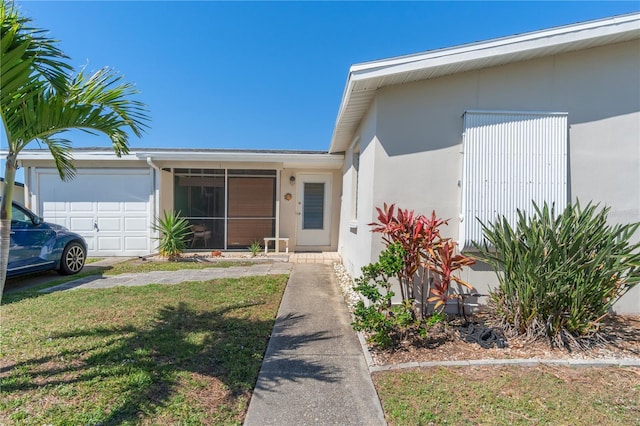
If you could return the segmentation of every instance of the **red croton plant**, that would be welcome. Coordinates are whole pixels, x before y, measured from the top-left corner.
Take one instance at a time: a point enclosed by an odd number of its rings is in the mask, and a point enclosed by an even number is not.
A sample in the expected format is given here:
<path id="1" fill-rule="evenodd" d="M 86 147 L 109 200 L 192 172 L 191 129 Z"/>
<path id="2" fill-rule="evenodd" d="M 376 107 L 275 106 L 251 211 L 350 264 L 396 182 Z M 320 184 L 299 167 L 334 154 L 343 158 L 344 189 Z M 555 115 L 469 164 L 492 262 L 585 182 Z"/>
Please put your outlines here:
<path id="1" fill-rule="evenodd" d="M 455 272 L 473 264 L 475 260 L 461 254 L 454 255 L 456 242 L 448 238 L 442 238 L 440 234 L 440 226 L 448 224 L 448 220 L 438 218 L 433 210 L 430 217 L 415 214 L 413 210 L 396 208 L 395 204 L 388 205 L 385 203 L 382 208 L 376 208 L 378 215 L 378 221 L 369 224 L 372 228 L 372 232 L 383 233 L 382 239 L 387 246 L 394 243 L 400 244 L 404 251 L 403 268 L 398 275 L 403 300 L 414 299 L 414 282 L 421 267 L 437 275 L 430 286 L 429 293 L 433 295 L 428 298 L 429 302 L 436 301 L 435 309 L 445 304 L 446 300 L 457 296 L 449 293 L 450 283 L 454 281 L 470 289 L 473 287 L 452 274 Z M 421 295 L 425 294 L 425 284 L 429 281 L 423 279 Z M 423 316 L 427 309 L 421 309 Z"/>

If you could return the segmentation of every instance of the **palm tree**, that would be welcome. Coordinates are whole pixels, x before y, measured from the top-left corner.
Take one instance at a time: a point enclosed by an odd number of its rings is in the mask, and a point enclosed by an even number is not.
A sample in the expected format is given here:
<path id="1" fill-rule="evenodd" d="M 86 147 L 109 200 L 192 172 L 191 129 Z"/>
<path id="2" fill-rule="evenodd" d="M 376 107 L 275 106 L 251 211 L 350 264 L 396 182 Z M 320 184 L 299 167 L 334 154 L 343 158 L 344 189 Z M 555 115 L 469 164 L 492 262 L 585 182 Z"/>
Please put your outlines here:
<path id="1" fill-rule="evenodd" d="M 102 133 L 108 136 L 117 155 L 127 154 L 128 150 L 128 131 L 139 137 L 147 126 L 148 118 L 146 105 L 130 98 L 138 93 L 133 85 L 122 81 L 122 76 L 107 67 L 91 75 L 82 72 L 72 75 L 72 67 L 66 62 L 69 58 L 56 46 L 57 41 L 46 36 L 44 30 L 31 27 L 29 18 L 21 16 L 14 6 L 3 0 L 0 6 L 1 23 L 0 44 L 0 115 L 4 128 L 8 150 L 6 159 L 5 184 L 0 205 L 0 303 L 4 288 L 7 269 L 10 240 L 11 206 L 19 153 L 32 142 L 36 141 L 48 147 L 53 157 L 61 179 L 66 180 L 73 178 L 75 170 L 71 153 L 71 142 L 62 136 L 67 130 L 78 129 L 94 134 Z"/>

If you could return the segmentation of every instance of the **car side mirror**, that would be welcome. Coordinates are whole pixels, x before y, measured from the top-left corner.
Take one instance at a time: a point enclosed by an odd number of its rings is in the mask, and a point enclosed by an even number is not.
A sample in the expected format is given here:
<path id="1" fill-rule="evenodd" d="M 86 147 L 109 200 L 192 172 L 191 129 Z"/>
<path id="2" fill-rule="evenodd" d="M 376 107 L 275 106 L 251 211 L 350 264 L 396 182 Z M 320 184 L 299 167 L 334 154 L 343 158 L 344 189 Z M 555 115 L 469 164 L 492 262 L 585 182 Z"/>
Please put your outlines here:
<path id="1" fill-rule="evenodd" d="M 43 221 L 43 219 L 37 216 L 34 216 L 32 219 L 33 224 L 37 226 L 38 225 L 40 225 Z"/>

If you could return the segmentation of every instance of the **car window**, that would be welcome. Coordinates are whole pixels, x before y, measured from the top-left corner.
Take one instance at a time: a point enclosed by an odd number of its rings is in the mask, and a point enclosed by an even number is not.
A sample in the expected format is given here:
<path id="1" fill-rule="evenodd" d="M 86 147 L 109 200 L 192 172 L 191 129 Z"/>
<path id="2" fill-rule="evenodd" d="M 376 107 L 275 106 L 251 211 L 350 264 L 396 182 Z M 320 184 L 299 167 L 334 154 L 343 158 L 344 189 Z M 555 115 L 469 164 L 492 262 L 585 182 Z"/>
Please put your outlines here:
<path id="1" fill-rule="evenodd" d="M 13 205 L 12 208 L 12 217 L 11 219 L 12 223 L 18 222 L 20 223 L 31 224 L 32 220 L 30 216 L 23 210 L 15 205 Z"/>

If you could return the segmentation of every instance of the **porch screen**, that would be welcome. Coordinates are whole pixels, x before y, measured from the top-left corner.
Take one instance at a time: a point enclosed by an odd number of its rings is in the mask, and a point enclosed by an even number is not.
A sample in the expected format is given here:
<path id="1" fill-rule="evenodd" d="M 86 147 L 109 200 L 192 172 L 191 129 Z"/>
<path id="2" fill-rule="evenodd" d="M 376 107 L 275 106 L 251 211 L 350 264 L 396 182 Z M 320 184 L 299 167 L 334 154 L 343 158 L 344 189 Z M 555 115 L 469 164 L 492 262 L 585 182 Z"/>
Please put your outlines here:
<path id="1" fill-rule="evenodd" d="M 194 249 L 244 249 L 254 241 L 262 241 L 266 237 L 273 237 L 275 230 L 275 196 L 276 170 L 188 169 L 175 169 L 174 194 L 174 209 L 189 221 L 193 233 L 188 247 Z"/>
<path id="2" fill-rule="evenodd" d="M 224 248 L 225 222 L 225 181 L 224 170 L 196 169 L 176 169 L 174 185 L 174 209 L 189 221 L 192 232 L 188 247 L 194 249 Z"/>
<path id="3" fill-rule="evenodd" d="M 230 177 L 228 181 L 228 248 L 245 247 L 256 241 L 263 242 L 263 237 L 274 237 L 275 215 L 275 177 Z"/>
<path id="4" fill-rule="evenodd" d="M 464 116 L 462 191 L 460 235 L 460 244 L 463 249 L 473 249 L 472 241 L 481 242 L 483 237 L 480 221 L 486 223 L 494 220 L 500 215 L 504 216 L 513 225 L 517 218 L 516 209 L 531 211 L 533 200 L 539 205 L 546 201 L 550 205 L 555 202 L 556 210 L 563 209 L 567 202 L 567 113 L 479 111 L 467 111 Z"/>

